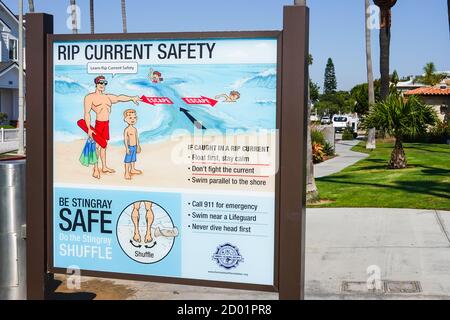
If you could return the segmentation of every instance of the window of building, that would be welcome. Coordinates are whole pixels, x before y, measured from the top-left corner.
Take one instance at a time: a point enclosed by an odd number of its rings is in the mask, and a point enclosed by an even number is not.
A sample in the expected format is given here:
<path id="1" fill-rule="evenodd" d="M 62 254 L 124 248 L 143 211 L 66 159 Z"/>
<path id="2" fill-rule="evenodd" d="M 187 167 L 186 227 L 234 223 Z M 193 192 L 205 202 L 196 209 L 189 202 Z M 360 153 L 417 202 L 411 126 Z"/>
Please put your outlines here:
<path id="1" fill-rule="evenodd" d="M 9 42 L 9 59 L 12 60 L 18 60 L 18 41 L 14 39 L 10 39 Z"/>

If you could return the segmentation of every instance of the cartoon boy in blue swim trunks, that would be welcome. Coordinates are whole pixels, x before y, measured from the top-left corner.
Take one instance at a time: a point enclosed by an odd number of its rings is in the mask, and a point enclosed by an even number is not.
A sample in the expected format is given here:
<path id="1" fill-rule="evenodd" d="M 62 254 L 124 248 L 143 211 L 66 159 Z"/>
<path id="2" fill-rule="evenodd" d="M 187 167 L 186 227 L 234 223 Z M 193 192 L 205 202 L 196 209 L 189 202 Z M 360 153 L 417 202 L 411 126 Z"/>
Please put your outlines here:
<path id="1" fill-rule="evenodd" d="M 142 174 L 142 171 L 135 168 L 136 157 L 137 153 L 141 153 L 141 148 L 139 143 L 138 132 L 134 126 L 137 121 L 137 112 L 133 109 L 128 109 L 124 111 L 124 120 L 128 125 L 124 131 L 124 140 L 126 151 L 125 160 L 124 158 L 125 166 L 125 179 L 131 180 L 132 175 Z"/>

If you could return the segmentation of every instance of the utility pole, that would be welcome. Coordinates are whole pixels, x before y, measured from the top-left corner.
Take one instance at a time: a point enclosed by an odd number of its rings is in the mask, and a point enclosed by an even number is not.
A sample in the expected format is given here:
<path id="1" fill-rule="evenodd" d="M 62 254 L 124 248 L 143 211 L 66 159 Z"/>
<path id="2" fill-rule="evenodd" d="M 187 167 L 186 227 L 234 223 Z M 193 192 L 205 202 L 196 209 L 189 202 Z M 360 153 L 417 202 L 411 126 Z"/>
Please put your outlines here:
<path id="1" fill-rule="evenodd" d="M 18 78 L 19 99 L 18 104 L 19 108 L 18 131 L 19 140 L 18 155 L 25 155 L 24 142 L 24 84 L 24 80 L 23 76 L 24 74 L 23 51 L 23 0 L 19 0 L 19 32 L 18 49 L 19 79 Z"/>

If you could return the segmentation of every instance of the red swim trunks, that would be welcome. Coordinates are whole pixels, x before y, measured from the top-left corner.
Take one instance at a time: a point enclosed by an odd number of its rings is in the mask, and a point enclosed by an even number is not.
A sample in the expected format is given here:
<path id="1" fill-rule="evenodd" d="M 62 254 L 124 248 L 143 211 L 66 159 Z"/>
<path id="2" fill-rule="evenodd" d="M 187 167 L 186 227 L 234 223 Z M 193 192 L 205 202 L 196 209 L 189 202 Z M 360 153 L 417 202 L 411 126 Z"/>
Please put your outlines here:
<path id="1" fill-rule="evenodd" d="M 95 124 L 95 129 L 98 135 L 105 139 L 106 141 L 110 140 L 109 129 L 109 121 L 96 121 Z"/>

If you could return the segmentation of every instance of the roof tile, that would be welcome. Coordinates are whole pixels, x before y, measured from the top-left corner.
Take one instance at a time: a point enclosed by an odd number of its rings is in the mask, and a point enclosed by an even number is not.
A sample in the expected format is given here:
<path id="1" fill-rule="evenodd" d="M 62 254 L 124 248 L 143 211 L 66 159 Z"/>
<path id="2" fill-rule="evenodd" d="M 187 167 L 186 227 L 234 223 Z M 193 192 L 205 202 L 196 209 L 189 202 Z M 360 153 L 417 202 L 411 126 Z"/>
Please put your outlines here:
<path id="1" fill-rule="evenodd" d="M 440 89 L 442 88 L 432 87 L 427 87 L 425 88 L 419 88 L 412 90 L 410 90 L 404 93 L 406 95 L 413 95 L 432 96 L 436 95 L 443 96 L 450 96 L 450 88 Z"/>

